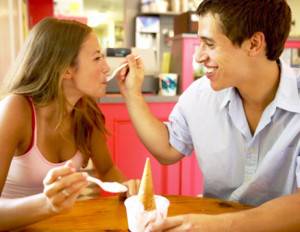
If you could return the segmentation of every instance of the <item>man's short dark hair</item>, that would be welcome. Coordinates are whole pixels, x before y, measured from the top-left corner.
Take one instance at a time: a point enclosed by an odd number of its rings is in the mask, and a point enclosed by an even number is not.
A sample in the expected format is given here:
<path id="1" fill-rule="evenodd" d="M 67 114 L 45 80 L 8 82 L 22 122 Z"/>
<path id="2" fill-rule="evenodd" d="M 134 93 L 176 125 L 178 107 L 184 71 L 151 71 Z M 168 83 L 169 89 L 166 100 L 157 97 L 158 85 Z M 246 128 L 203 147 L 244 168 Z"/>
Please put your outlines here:
<path id="1" fill-rule="evenodd" d="M 284 46 L 291 29 L 291 23 L 292 17 L 290 8 L 285 0 L 204 0 L 199 6 L 197 10 L 197 15 L 202 16 L 208 13 L 219 15 L 223 32 L 232 42 L 235 45 L 240 46 L 245 40 L 250 38 L 255 32 L 261 32 L 264 34 L 266 42 L 266 55 L 269 60 L 277 60 L 280 56 L 284 49 Z"/>

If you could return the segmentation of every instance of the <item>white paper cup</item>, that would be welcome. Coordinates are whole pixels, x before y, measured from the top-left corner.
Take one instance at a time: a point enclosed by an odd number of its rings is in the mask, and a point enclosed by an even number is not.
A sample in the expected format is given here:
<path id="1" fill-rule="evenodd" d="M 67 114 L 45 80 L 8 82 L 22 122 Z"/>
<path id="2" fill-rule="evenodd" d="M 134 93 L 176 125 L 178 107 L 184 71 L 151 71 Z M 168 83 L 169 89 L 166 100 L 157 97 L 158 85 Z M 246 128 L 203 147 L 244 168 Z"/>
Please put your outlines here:
<path id="1" fill-rule="evenodd" d="M 138 196 L 134 195 L 126 199 L 124 203 L 126 208 L 128 224 L 129 230 L 132 232 L 144 232 L 147 224 L 150 220 L 155 220 L 165 218 L 167 217 L 168 209 L 170 203 L 168 199 L 164 197 L 157 195 L 155 195 L 156 210 L 149 211 L 145 211 L 143 205 L 139 200 Z"/>
<path id="2" fill-rule="evenodd" d="M 159 91 L 159 95 L 168 96 L 175 96 L 177 91 L 177 79 L 178 75 L 175 73 L 161 73 L 159 76 L 159 86 L 160 90 Z"/>

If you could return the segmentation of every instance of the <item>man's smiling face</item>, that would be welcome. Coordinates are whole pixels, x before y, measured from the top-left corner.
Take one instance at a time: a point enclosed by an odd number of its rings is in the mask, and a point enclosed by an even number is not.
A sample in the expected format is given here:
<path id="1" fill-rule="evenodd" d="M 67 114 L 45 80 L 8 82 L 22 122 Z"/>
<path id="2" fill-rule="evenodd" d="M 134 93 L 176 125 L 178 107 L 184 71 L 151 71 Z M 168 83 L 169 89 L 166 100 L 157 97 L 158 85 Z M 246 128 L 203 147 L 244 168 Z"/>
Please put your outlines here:
<path id="1" fill-rule="evenodd" d="M 232 44 L 231 40 L 223 33 L 221 26 L 222 24 L 218 15 L 217 14 L 213 15 L 208 13 L 199 17 L 198 26 L 198 35 L 201 41 L 199 50 L 197 54 L 196 61 L 200 63 L 202 62 L 206 68 L 206 77 L 210 80 L 211 86 L 214 90 L 219 90 L 230 87 L 237 87 L 242 80 L 243 82 L 243 77 L 247 72 L 247 62 L 248 54 L 243 44 L 239 47 Z"/>

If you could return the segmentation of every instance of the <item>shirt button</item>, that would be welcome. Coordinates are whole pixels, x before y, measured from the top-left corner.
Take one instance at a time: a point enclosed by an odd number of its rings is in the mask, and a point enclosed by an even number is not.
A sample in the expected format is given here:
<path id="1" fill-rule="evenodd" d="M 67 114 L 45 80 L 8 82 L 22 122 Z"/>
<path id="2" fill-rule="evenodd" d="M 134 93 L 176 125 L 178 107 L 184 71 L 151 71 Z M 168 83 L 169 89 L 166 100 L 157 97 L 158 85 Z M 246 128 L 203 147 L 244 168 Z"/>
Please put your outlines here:
<path id="1" fill-rule="evenodd" d="M 253 153 L 254 152 L 254 148 L 250 148 L 252 149 L 249 149 L 250 153 Z"/>

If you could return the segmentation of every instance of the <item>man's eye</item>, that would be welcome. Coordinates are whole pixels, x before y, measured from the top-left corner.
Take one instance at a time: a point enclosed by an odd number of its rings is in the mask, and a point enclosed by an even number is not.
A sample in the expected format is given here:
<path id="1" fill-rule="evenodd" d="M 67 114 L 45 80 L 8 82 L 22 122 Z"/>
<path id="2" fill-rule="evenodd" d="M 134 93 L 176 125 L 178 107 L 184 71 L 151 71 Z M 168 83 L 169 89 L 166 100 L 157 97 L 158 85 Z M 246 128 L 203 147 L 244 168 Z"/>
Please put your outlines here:
<path id="1" fill-rule="evenodd" d="M 95 60 L 97 60 L 97 61 L 101 59 L 101 57 L 96 57 Z"/>

